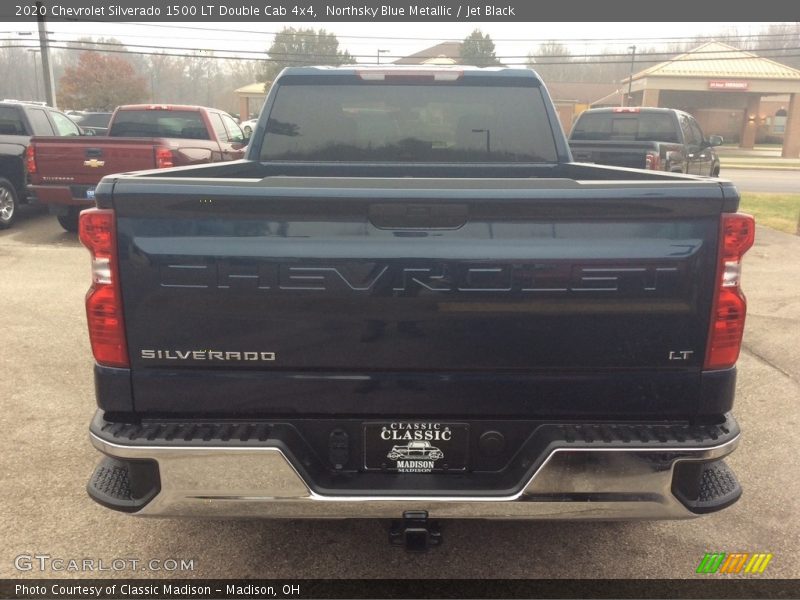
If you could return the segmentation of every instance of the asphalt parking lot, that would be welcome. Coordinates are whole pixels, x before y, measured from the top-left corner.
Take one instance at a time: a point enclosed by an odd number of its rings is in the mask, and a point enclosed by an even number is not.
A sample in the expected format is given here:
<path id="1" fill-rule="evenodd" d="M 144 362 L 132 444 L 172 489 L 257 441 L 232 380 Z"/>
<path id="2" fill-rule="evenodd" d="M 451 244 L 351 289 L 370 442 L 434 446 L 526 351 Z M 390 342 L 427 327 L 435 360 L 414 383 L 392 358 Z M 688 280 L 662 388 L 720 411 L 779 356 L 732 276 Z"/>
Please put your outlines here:
<path id="1" fill-rule="evenodd" d="M 446 524 L 444 545 L 425 555 L 411 555 L 387 545 L 384 523 L 365 521 L 301 521 L 137 519 L 109 511 L 90 501 L 83 488 L 99 455 L 87 441 L 87 427 L 94 410 L 92 361 L 85 329 L 83 301 L 89 278 L 88 253 L 47 214 L 26 209 L 13 229 L 0 232 L 0 410 L 0 523 L 0 577 L 80 576 L 76 573 L 14 569 L 15 557 L 24 554 L 44 554 L 65 559 L 194 559 L 193 572 L 124 570 L 85 575 L 131 577 L 163 576 L 292 578 L 296 577 L 533 578 L 693 577 L 704 552 L 771 552 L 775 556 L 762 577 L 800 577 L 800 480 L 797 476 L 800 375 L 800 237 L 759 228 L 756 244 L 744 261 L 744 287 L 749 299 L 748 324 L 739 375 L 736 414 L 745 433 L 741 445 L 729 460 L 745 489 L 741 502 L 722 512 L 694 521 L 601 523 L 452 521 Z"/>

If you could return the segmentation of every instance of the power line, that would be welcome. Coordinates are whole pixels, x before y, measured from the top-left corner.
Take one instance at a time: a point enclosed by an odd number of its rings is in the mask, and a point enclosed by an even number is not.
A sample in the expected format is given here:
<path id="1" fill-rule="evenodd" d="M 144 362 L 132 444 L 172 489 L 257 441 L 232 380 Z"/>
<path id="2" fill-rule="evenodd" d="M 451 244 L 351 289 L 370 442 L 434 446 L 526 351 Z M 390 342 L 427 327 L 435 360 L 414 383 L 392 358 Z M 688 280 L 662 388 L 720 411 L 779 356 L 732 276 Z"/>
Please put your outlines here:
<path id="1" fill-rule="evenodd" d="M 110 49 L 88 48 L 78 48 L 60 45 L 51 44 L 48 46 L 53 49 L 72 51 L 136 55 L 147 56 L 170 57 L 203 59 L 222 60 L 243 60 L 263 62 L 293 63 L 304 64 L 309 64 L 309 60 L 288 58 L 284 59 L 254 58 L 240 58 L 234 57 L 213 55 L 187 54 L 156 52 L 133 51 Z M 0 46 L 0 49 L 4 49 L 17 48 L 22 49 L 33 48 L 33 46 L 11 45 Z M 323 57 L 318 56 L 313 58 L 333 58 L 333 55 Z"/>
<path id="2" fill-rule="evenodd" d="M 318 54 L 311 57 L 305 53 L 291 52 L 251 51 L 247 50 L 233 51 L 220 48 L 188 48 L 180 46 L 169 46 L 145 44 L 127 44 L 119 42 L 87 41 L 75 41 L 49 38 L 50 44 L 65 44 L 64 49 L 75 51 L 89 50 L 100 51 L 112 51 L 107 48 L 97 48 L 97 46 L 117 48 L 156 48 L 168 50 L 179 50 L 199 52 L 218 52 L 235 56 L 218 56 L 214 58 L 237 59 L 241 54 L 256 55 L 256 60 L 266 54 L 272 57 L 301 57 L 307 60 L 313 58 L 340 58 L 341 54 Z M 546 61 L 537 64 L 572 64 L 588 58 L 623 58 L 625 63 L 629 62 L 630 53 L 603 53 L 594 53 L 539 55 L 533 54 L 496 56 L 498 60 L 528 59 Z M 766 47 L 745 51 L 735 49 L 729 50 L 704 50 L 692 52 L 689 57 L 681 58 L 681 61 L 700 60 L 707 60 L 706 55 L 735 55 L 744 52 L 751 54 L 755 52 L 762 54 L 761 58 L 781 58 L 781 54 L 767 54 L 795 50 L 800 50 L 800 47 L 786 47 L 772 48 Z M 656 52 L 639 52 L 637 63 L 657 61 L 668 61 L 676 58 L 676 52 L 658 51 Z M 360 55 L 350 54 L 351 58 L 375 58 L 374 53 Z M 723 56 L 722 60 L 751 58 L 751 56 Z M 415 55 L 418 59 L 436 58 L 436 55 Z M 7 42 L 17 41 L 13 38 L 0 39 Z M 568 59 L 560 63 L 551 59 Z M 602 60 L 607 64 L 615 61 Z M 140 52 L 129 51 L 134 55 Z M 687 53 L 679 53 L 677 56 L 682 56 Z M 152 54 L 164 54 L 159 51 Z M 208 55 L 202 55 L 207 58 L 213 57 Z"/>
<path id="3" fill-rule="evenodd" d="M 666 41 L 695 40 L 699 36 L 682 36 L 678 37 L 644 38 L 564 38 L 557 41 L 586 42 L 603 42 L 625 44 L 635 41 L 659 40 Z M 365 39 L 374 40 L 378 39 L 391 40 L 426 41 L 435 41 L 446 42 L 453 41 L 462 42 L 464 38 L 449 38 L 402 36 L 379 36 L 357 35 L 337 35 L 337 38 L 346 39 Z M 551 38 L 491 38 L 495 42 L 544 42 L 555 41 Z M 159 27 L 174 27 L 178 29 L 210 31 L 219 31 L 218 29 L 190 26 L 154 24 Z M 237 30 L 237 33 L 251 33 L 271 35 L 276 35 L 276 32 L 262 32 L 251 30 Z M 733 36 L 723 36 L 729 39 L 754 37 L 750 35 L 738 34 Z M 765 36 L 778 36 L 797 35 L 793 33 L 763 34 L 754 34 Z M 135 23 L 127 23 L 139 26 L 154 26 L 153 24 Z M 296 34 L 300 36 L 311 36 L 315 34 Z M 123 22 L 114 22 L 121 24 Z"/>
<path id="4" fill-rule="evenodd" d="M 251 58 L 241 58 L 225 56 L 154 52 L 135 51 L 103 48 L 79 48 L 68 46 L 51 44 L 50 48 L 70 51 L 114 53 L 121 54 L 186 58 L 200 58 L 218 60 L 244 60 L 273 63 L 290 63 L 308 65 L 312 59 L 341 58 L 340 56 L 328 55 L 318 55 L 313 57 L 276 59 L 255 57 Z M 566 66 L 595 65 L 630 64 L 630 59 L 623 60 L 608 60 L 588 61 L 584 60 L 552 61 L 533 63 L 535 67 L 562 65 Z M 528 57 L 502 57 L 496 57 L 507 66 L 529 66 Z M 800 54 L 790 53 L 800 51 L 800 47 L 791 47 L 774 50 L 789 53 L 760 57 L 764 58 L 793 58 L 800 57 Z M 752 59 L 753 56 L 734 56 L 723 59 L 727 61 Z M 699 58 L 681 58 L 680 62 L 705 61 L 709 58 L 701 57 Z M 4 49 L 12 48 L 27 49 L 35 46 L 15 45 L 9 45 L 0 47 Z M 635 63 L 640 65 L 665 61 L 651 60 L 641 60 L 637 59 Z M 526 60 L 508 61 L 509 58 Z M 304 57 L 300 53 L 293 56 Z M 0 39 L 0 41 L 13 41 L 8 39 L 4 40 Z M 584 59 L 584 54 L 579 57 Z M 596 55 L 600 57 L 608 55 Z M 374 55 L 369 57 L 375 59 Z M 550 57 L 539 57 L 547 59 Z M 358 63 L 352 66 L 357 67 Z"/>
<path id="5" fill-rule="evenodd" d="M 610 45 L 629 44 L 635 42 L 660 41 L 664 42 L 677 41 L 695 41 L 699 38 L 706 38 L 710 36 L 697 35 L 699 36 L 681 36 L 650 38 L 645 37 L 615 38 L 567 38 L 555 39 L 551 37 L 541 38 L 491 38 L 495 42 L 553 42 L 606 43 Z M 196 26 L 152 23 L 106 21 L 98 19 L 69 19 L 51 18 L 51 22 L 94 22 L 106 24 L 186 30 L 220 32 L 219 28 L 202 27 Z M 398 41 L 426 41 L 449 42 L 462 42 L 464 38 L 454 38 L 403 36 L 349 35 L 343 35 L 333 34 L 339 39 L 389 40 Z M 739 34 L 730 35 L 718 32 L 717 37 L 728 39 L 748 39 L 756 37 L 777 37 L 796 36 L 798 32 L 775 33 Z M 282 32 L 237 29 L 231 32 L 236 34 L 275 35 Z M 295 33 L 298 37 L 315 37 L 316 33 L 311 34 Z M 333 32 L 326 30 L 331 35 Z"/>
<path id="6" fill-rule="evenodd" d="M 589 38 L 555 39 L 551 38 L 501 39 L 492 40 L 498 42 L 528 42 L 532 44 L 539 44 L 573 42 L 577 45 L 599 45 L 599 43 L 610 46 L 630 45 L 631 42 L 648 42 L 654 45 L 662 44 L 666 42 L 677 43 L 681 42 L 686 43 L 698 42 L 698 36 L 679 38 L 617 38 L 611 39 L 603 38 L 593 39 Z M 736 35 L 721 33 L 715 36 L 705 37 L 717 37 L 724 41 L 749 40 L 756 40 L 767 37 L 769 41 L 780 38 L 794 39 L 798 36 L 798 32 L 786 32 L 775 34 L 766 34 Z M 230 42 L 230 37 L 209 36 L 200 34 L 196 35 L 183 36 L 173 33 L 169 38 L 194 41 L 221 41 Z M 373 46 L 376 41 L 403 38 L 388 38 L 379 36 L 372 38 L 357 38 L 363 41 L 348 42 L 347 46 Z M 257 35 L 257 38 L 240 40 L 238 41 L 257 43 L 265 36 L 277 35 L 273 32 L 251 32 L 247 35 Z M 154 39 L 158 34 L 148 34 L 120 33 L 120 37 Z M 76 31 L 60 33 L 78 36 L 95 36 L 96 32 Z M 431 40 L 437 39 L 443 42 L 460 42 L 464 40 L 434 38 L 423 38 Z M 346 39 L 351 36 L 337 36 L 337 40 L 341 38 Z M 237 36 L 247 32 L 236 31 Z M 311 34 L 300 34 L 301 38 Z M 9 31 L 1 33 L 16 33 Z M 406 38 L 411 41 L 415 38 Z M 115 37 L 112 33 L 109 37 Z"/>

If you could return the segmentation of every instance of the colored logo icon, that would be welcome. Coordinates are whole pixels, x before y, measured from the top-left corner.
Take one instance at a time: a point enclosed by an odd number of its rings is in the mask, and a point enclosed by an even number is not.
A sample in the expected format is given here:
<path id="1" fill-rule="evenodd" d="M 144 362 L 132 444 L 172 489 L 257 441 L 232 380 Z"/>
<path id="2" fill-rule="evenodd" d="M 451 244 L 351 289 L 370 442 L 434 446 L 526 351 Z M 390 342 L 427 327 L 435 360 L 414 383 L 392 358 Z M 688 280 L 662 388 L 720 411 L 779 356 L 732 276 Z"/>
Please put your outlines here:
<path id="1" fill-rule="evenodd" d="M 744 573 L 748 574 L 763 573 L 773 557 L 772 553 L 706 553 L 696 570 L 697 573 L 716 574 L 737 574 Z"/>

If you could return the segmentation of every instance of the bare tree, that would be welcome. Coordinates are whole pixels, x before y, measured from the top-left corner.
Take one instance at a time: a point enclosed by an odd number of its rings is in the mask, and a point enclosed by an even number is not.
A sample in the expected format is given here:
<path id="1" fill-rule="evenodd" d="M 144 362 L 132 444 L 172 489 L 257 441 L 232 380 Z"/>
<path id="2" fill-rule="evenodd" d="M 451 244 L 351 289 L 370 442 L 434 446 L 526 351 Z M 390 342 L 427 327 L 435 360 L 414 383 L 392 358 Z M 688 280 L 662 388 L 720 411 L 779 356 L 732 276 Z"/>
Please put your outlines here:
<path id="1" fill-rule="evenodd" d="M 579 76 L 575 67 L 579 65 L 571 65 L 572 58 L 569 48 L 563 44 L 552 40 L 539 45 L 534 53 L 529 53 L 527 59 L 528 66 L 536 70 L 545 81 L 551 82 L 577 81 Z"/>

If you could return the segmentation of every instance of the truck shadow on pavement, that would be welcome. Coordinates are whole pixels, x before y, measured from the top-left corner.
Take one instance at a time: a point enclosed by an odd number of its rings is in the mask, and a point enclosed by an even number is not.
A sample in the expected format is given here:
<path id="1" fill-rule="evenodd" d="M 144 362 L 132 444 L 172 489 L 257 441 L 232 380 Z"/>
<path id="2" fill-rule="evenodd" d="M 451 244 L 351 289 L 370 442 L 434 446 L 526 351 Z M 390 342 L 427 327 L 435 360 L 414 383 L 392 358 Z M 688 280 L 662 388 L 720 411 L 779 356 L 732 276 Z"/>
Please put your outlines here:
<path id="1" fill-rule="evenodd" d="M 39 246 L 70 246 L 77 247 L 81 246 L 76 233 L 67 232 L 61 228 L 54 216 L 50 215 L 45 207 L 24 205 L 19 207 L 16 219 L 11 227 L 7 229 L 0 229 L 0 243 L 18 243 Z"/>
<path id="2" fill-rule="evenodd" d="M 194 577 L 212 578 L 508 578 L 641 577 L 656 556 L 645 559 L 640 547 L 645 543 L 649 546 L 659 537 L 654 524 L 645 522 L 537 522 L 470 520 L 442 520 L 443 544 L 424 553 L 411 553 L 388 543 L 388 520 L 222 520 L 190 521 L 168 519 L 161 521 L 161 537 L 191 541 L 182 545 L 181 554 L 195 559 Z M 627 560 L 626 554 L 639 554 L 640 561 Z M 682 527 L 692 527 L 687 521 Z"/>

